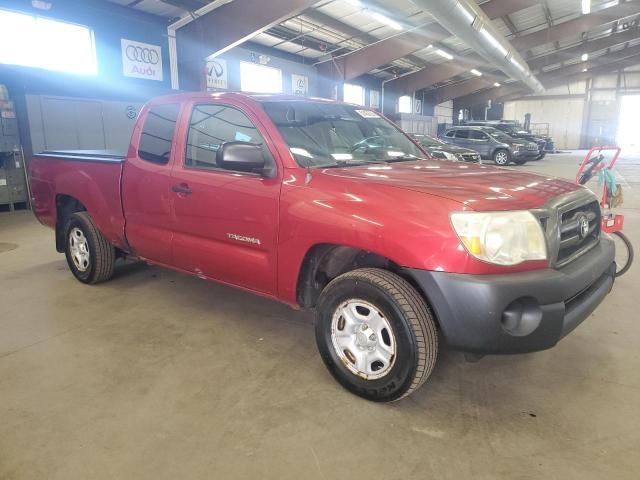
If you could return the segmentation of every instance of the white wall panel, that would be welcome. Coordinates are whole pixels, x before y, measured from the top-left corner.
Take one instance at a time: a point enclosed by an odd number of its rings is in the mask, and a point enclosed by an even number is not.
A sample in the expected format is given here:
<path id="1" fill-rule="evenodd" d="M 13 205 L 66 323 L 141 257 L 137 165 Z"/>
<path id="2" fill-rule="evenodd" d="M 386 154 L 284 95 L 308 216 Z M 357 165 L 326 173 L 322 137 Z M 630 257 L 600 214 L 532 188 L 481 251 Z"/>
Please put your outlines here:
<path id="1" fill-rule="evenodd" d="M 532 116 L 532 123 L 548 123 L 550 135 L 554 138 L 557 148 L 562 149 L 574 149 L 580 147 L 585 99 L 555 99 L 543 100 L 537 99 L 535 100 L 521 100 L 505 103 L 503 118 L 520 120 L 524 119 L 524 115 L 529 112 Z"/>

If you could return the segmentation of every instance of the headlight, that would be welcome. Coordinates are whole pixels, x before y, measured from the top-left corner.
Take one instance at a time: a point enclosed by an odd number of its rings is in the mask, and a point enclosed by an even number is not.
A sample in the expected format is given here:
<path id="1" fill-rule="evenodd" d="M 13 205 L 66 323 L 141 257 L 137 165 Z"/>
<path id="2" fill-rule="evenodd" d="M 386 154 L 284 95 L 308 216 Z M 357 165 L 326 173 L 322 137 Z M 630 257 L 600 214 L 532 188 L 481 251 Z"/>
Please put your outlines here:
<path id="1" fill-rule="evenodd" d="M 513 145 L 512 148 L 513 151 L 516 152 L 520 150 L 521 146 L 519 145 Z"/>
<path id="2" fill-rule="evenodd" d="M 528 260 L 545 260 L 547 256 L 545 237 L 540 224 L 536 218 L 528 211 L 512 211 L 510 212 L 463 212 L 451 214 L 451 222 L 454 229 L 467 251 L 475 257 L 483 261 L 499 265 L 515 265 Z"/>
<path id="3" fill-rule="evenodd" d="M 451 160 L 458 160 L 458 157 L 454 154 L 447 152 L 443 152 L 446 158 L 446 159 Z"/>

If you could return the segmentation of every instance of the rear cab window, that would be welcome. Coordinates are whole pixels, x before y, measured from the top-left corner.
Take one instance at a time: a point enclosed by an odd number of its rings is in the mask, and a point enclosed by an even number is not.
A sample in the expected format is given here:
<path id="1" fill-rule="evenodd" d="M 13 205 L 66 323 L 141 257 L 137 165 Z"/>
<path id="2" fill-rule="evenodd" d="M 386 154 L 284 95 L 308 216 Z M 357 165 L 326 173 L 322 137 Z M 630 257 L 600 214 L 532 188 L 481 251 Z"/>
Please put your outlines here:
<path id="1" fill-rule="evenodd" d="M 146 116 L 142 131 L 138 148 L 138 157 L 146 161 L 162 165 L 166 165 L 170 158 L 173 140 L 176 128 L 177 120 L 180 109 L 180 104 L 175 103 L 158 105 L 151 107 Z"/>

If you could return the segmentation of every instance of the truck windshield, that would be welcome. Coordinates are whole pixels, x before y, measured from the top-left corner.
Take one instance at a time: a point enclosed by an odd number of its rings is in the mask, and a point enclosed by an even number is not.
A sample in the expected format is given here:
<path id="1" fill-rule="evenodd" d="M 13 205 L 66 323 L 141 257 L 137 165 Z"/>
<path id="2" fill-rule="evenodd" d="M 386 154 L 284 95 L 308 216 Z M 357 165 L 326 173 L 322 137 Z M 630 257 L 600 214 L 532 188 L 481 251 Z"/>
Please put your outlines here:
<path id="1" fill-rule="evenodd" d="M 372 111 L 348 105 L 306 101 L 275 101 L 262 103 L 263 107 L 282 135 L 298 164 L 303 167 L 322 167 L 341 166 L 423 159 L 426 155 L 398 129 L 391 123 Z"/>

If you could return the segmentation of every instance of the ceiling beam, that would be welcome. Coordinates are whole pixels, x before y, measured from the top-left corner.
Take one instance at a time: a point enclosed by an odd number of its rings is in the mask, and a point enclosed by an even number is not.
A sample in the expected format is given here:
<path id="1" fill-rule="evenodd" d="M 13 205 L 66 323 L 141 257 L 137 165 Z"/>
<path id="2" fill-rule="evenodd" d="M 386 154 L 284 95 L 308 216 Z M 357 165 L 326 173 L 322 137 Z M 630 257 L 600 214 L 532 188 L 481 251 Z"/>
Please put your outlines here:
<path id="1" fill-rule="evenodd" d="M 269 0 L 269 8 L 265 8 L 263 0 L 235 0 L 221 6 L 213 11 L 199 17 L 181 29 L 177 30 L 177 38 L 178 42 L 184 41 L 190 44 L 193 55 L 202 59 L 208 56 L 217 56 L 249 40 L 267 29 L 299 14 L 314 4 L 318 0 Z"/>
<path id="2" fill-rule="evenodd" d="M 417 26 L 412 29 L 384 39 L 344 55 L 326 60 L 325 63 L 332 63 L 331 67 L 326 66 L 320 69 L 325 73 L 332 75 L 332 79 L 346 81 L 353 79 L 374 69 L 426 48 L 430 44 L 435 43 L 451 37 L 451 33 L 439 25 L 433 23 L 428 25 Z M 492 0 L 480 6 L 491 19 L 505 16 L 537 3 L 542 0 Z"/>
<path id="3" fill-rule="evenodd" d="M 466 61 L 458 59 L 454 62 L 449 62 L 438 64 L 432 64 L 416 72 L 405 75 L 389 82 L 389 88 L 400 94 L 411 94 L 415 91 L 427 88 L 447 80 L 458 75 L 469 71 L 470 69 L 480 67 L 484 62 L 478 57 L 473 57 Z"/>
<path id="4" fill-rule="evenodd" d="M 587 41 L 578 45 L 558 51 L 530 60 L 528 63 L 532 70 L 539 70 L 547 66 L 559 63 L 579 57 L 584 53 L 592 53 L 612 47 L 614 47 L 635 39 L 640 38 L 640 29 L 631 29 L 623 32 L 613 34 L 593 40 Z"/>
<path id="5" fill-rule="evenodd" d="M 640 7 L 640 2 L 636 1 L 630 1 L 584 15 L 572 20 L 556 24 L 552 27 L 515 38 L 511 40 L 512 45 L 518 50 L 522 51 L 542 45 L 560 40 L 573 35 L 580 34 L 601 26 L 605 27 L 620 19 L 633 15 L 637 15 Z"/>
<path id="6" fill-rule="evenodd" d="M 506 16 L 529 7 L 536 4 L 541 3 L 542 0 L 491 0 L 480 5 L 480 7 L 488 17 L 492 19 Z"/>
<path id="7" fill-rule="evenodd" d="M 426 28 L 420 28 L 411 31 L 402 33 L 376 42 L 357 50 L 332 59 L 319 65 L 331 64 L 335 73 L 334 78 L 347 81 L 364 74 L 379 66 L 385 65 L 425 47 L 430 43 L 439 41 L 448 37 Z"/>
<path id="8" fill-rule="evenodd" d="M 539 76 L 540 80 L 548 89 L 578 81 L 598 75 L 612 72 L 616 70 L 636 65 L 640 62 L 640 46 L 620 51 L 605 57 L 599 57 L 591 61 L 572 65 L 543 74 Z M 528 90 L 519 82 L 499 87 L 460 96 L 455 99 L 456 106 L 463 108 L 485 103 L 489 100 L 497 101 L 514 94 L 522 96 Z M 587 72 L 583 71 L 587 67 Z"/>
<path id="9" fill-rule="evenodd" d="M 588 15 L 584 15 L 578 19 L 554 25 L 544 30 L 520 37 L 513 38 L 511 42 L 514 46 L 519 45 L 519 50 L 528 49 L 575 34 L 574 28 L 582 28 L 593 24 L 597 21 L 614 23 L 615 21 L 628 16 L 630 12 L 637 14 L 640 3 L 637 0 L 617 5 Z M 446 89 L 440 93 L 436 92 L 432 94 L 434 98 L 447 100 L 461 96 L 468 95 L 473 88 L 479 90 L 488 84 L 487 80 L 473 78 L 465 82 L 461 82 L 453 86 L 441 87 Z M 420 86 L 420 81 L 425 75 L 424 69 L 402 77 L 389 83 L 390 88 L 396 88 L 396 84 L 404 89 L 408 85 L 418 90 L 434 84 L 431 83 Z M 543 32 L 552 32 L 546 37 Z M 460 69 L 459 73 L 467 69 Z M 467 92 L 460 95 L 459 92 Z M 628 6 L 633 3 L 633 7 Z M 465 86 L 468 81 L 469 85 Z"/>

